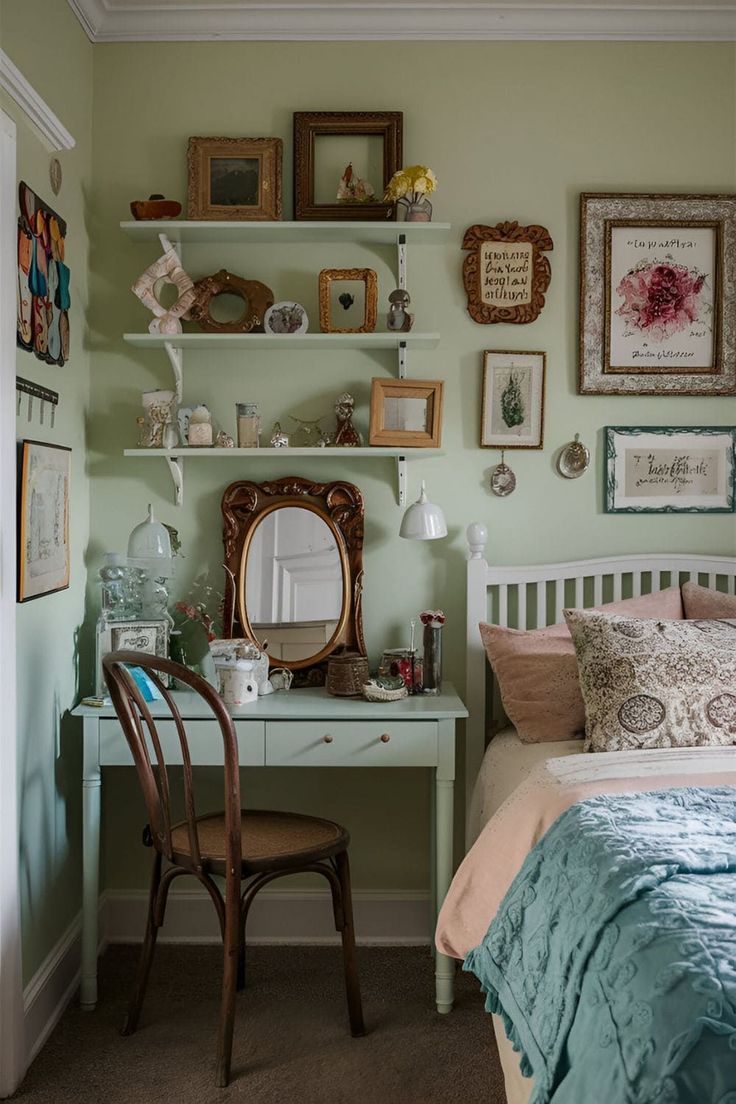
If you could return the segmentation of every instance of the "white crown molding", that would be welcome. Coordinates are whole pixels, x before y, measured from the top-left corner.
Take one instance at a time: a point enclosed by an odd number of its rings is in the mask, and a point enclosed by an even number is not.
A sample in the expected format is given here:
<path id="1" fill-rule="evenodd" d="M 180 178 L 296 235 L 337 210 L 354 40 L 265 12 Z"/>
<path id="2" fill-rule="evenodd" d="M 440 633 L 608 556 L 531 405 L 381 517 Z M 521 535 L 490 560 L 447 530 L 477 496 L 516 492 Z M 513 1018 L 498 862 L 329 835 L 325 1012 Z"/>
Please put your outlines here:
<path id="1" fill-rule="evenodd" d="M 4 51 L 0 50 L 0 88 L 4 89 L 37 128 L 50 150 L 55 152 L 75 147 L 75 139 L 63 125 L 59 119 L 10 59 Z"/>
<path id="2" fill-rule="evenodd" d="M 92 42 L 227 40 L 317 41 L 342 40 L 497 40 L 736 41 L 736 3 L 648 3 L 634 2 L 594 4 L 580 0 L 564 3 L 458 3 L 453 0 L 364 0 L 357 2 L 312 2 L 308 0 L 262 2 L 196 3 L 191 0 L 136 0 L 68 0 Z"/>

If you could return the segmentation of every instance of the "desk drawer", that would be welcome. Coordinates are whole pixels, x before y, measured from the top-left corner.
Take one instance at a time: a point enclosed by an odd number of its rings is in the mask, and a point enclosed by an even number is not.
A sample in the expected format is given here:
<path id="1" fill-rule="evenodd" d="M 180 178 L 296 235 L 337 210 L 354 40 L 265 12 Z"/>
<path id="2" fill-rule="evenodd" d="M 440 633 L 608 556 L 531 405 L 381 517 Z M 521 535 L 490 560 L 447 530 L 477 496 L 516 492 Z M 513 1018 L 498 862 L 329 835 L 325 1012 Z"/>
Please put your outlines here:
<path id="1" fill-rule="evenodd" d="M 438 744 L 437 724 L 433 721 L 404 722 L 386 721 L 333 722 L 325 721 L 266 722 L 266 764 L 277 766 L 433 766 L 437 764 Z"/>
<path id="2" fill-rule="evenodd" d="M 221 729 L 218 723 L 212 719 L 184 721 L 193 765 L 224 765 Z M 134 762 L 118 720 L 100 720 L 100 764 L 104 766 L 130 766 Z M 265 724 L 261 721 L 245 721 L 237 720 L 235 724 L 238 740 L 240 766 L 263 766 L 265 761 L 264 740 Z M 172 765 L 182 762 L 178 735 L 173 721 L 162 720 L 156 725 L 166 762 Z"/>

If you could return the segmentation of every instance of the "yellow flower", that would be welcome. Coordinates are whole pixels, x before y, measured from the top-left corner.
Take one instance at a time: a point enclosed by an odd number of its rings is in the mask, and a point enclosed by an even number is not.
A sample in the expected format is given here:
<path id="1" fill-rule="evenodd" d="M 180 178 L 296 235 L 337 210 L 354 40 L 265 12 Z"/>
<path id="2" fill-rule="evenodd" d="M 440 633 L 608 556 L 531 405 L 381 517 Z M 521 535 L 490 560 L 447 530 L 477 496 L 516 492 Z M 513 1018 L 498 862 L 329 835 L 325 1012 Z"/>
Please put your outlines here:
<path id="1" fill-rule="evenodd" d="M 434 173 L 429 167 L 422 165 L 415 165 L 406 167 L 394 173 L 385 190 L 384 201 L 391 201 L 395 202 L 409 193 L 414 192 L 421 195 L 433 192 L 437 186 L 437 179 Z"/>

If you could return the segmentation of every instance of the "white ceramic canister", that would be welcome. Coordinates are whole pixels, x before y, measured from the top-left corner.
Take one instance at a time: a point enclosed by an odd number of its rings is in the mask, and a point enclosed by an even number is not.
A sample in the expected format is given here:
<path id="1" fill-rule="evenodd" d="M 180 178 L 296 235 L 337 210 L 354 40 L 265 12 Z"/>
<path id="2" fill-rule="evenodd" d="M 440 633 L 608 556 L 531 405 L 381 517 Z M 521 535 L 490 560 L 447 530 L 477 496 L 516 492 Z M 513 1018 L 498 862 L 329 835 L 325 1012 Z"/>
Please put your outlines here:
<path id="1" fill-rule="evenodd" d="M 215 667 L 218 680 L 218 690 L 225 704 L 229 706 L 239 706 L 257 701 L 258 696 L 258 687 L 254 662 L 250 660 L 234 660 L 236 661 L 216 662 Z"/>

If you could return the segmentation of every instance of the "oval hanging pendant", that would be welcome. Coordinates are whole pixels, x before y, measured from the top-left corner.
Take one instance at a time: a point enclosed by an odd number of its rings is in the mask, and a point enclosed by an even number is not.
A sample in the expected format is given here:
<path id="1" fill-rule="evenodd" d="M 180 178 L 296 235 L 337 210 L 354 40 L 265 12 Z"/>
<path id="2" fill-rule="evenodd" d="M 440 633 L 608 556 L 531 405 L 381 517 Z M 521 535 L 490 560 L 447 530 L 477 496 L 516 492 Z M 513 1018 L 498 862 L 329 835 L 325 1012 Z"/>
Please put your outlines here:
<path id="1" fill-rule="evenodd" d="M 590 454 L 589 449 L 579 441 L 579 434 L 575 434 L 574 440 L 564 447 L 558 459 L 557 465 L 559 474 L 568 479 L 574 479 L 579 477 L 587 471 L 590 464 Z"/>
<path id="2" fill-rule="evenodd" d="M 509 466 L 503 461 L 493 469 L 490 478 L 490 487 L 493 493 L 500 497 L 505 497 L 511 494 L 516 488 L 516 478 L 515 474 Z"/>

